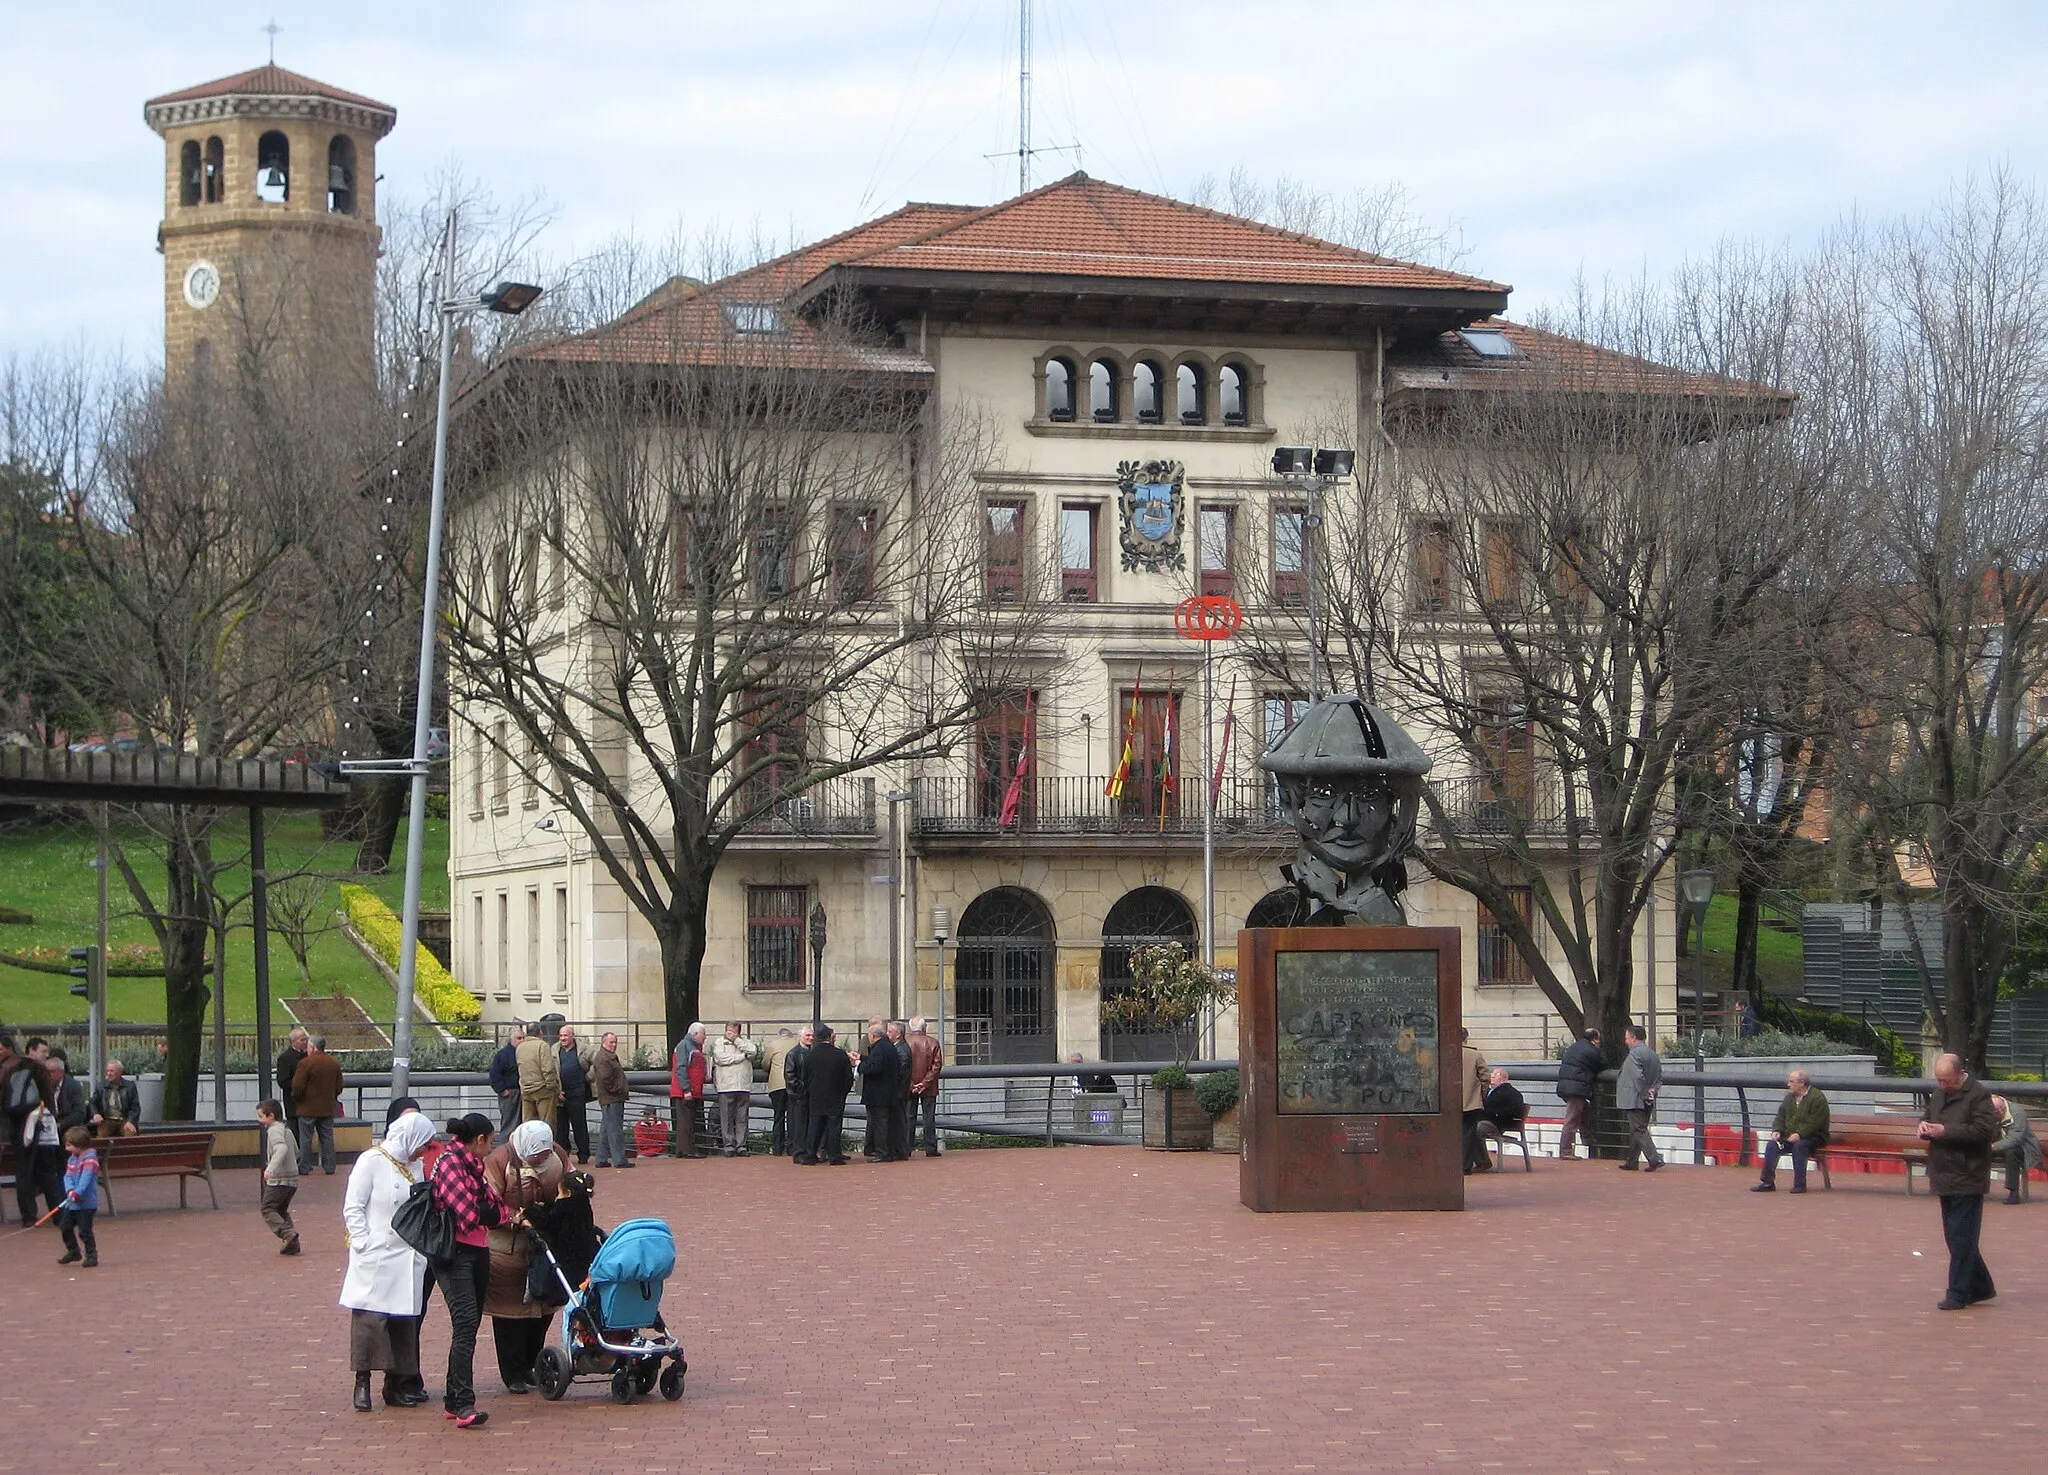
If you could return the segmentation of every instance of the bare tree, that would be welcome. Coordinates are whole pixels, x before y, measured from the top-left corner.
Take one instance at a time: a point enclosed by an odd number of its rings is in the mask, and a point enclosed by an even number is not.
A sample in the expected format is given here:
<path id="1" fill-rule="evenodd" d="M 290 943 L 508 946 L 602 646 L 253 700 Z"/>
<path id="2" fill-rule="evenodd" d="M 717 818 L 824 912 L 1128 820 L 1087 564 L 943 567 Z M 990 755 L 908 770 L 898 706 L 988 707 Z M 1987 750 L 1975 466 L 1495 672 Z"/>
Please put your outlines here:
<path id="1" fill-rule="evenodd" d="M 278 935 L 282 936 L 295 961 L 302 987 L 310 988 L 313 982 L 310 958 L 315 942 L 334 927 L 327 925 L 334 911 L 328 899 L 336 878 L 322 872 L 298 871 L 269 881 L 267 889 L 268 917 Z"/>
<path id="2" fill-rule="evenodd" d="M 1224 181 L 1207 174 L 1197 180 L 1186 198 L 1195 204 L 1383 256 L 1448 268 L 1467 258 L 1471 252 L 1456 222 L 1431 223 L 1416 210 L 1405 188 L 1396 182 L 1373 188 L 1360 186 L 1347 193 L 1323 190 L 1284 173 L 1269 180 L 1239 164 Z"/>
<path id="3" fill-rule="evenodd" d="M 1026 683 L 1038 608 L 990 603 L 982 556 L 983 492 L 973 475 L 992 462 L 989 439 L 966 410 L 940 426 L 923 362 L 886 344 L 837 307 L 802 319 L 773 303 L 772 279 L 742 276 L 708 289 L 670 287 L 610 328 L 509 366 L 460 435 L 472 456 L 488 455 L 496 474 L 476 490 L 453 542 L 450 623 L 457 708 L 504 773 L 521 773 L 588 835 L 591 851 L 659 940 L 670 1034 L 696 1018 L 710 884 L 727 847 L 747 829 L 846 801 L 830 787 L 851 776 L 944 752 L 975 717 Z"/>
<path id="4" fill-rule="evenodd" d="M 1842 346 L 1861 372 L 1852 407 L 1859 429 L 1858 486 L 1869 508 L 1877 553 L 1867 575 L 1868 619 L 1879 636 L 1880 656 L 1859 670 L 1861 698 L 1883 725 L 1845 772 L 1873 824 L 1879 876 L 1901 902 L 1928 884 L 1942 907 L 1943 940 L 1918 946 L 1927 1003 L 1946 1047 L 1982 1067 L 1998 991 L 2022 926 L 2048 890 L 2048 618 L 2048 217 L 2039 198 L 2001 175 L 1984 184 L 1966 183 L 1930 214 L 1873 235 L 1848 232 L 1833 248 Z"/>

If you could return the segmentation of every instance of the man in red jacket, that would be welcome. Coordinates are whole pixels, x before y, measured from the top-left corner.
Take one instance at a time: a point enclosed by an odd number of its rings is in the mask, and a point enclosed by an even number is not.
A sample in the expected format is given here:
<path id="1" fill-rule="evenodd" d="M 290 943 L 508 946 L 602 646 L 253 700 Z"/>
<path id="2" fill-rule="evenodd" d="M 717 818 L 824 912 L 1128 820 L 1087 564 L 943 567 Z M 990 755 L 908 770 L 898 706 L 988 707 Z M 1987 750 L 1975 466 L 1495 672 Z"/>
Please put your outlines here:
<path id="1" fill-rule="evenodd" d="M 700 1022 L 691 1024 L 672 1055 L 671 1101 L 672 1126 L 671 1157 L 703 1158 L 709 1155 L 696 1146 L 695 1133 L 698 1105 L 704 1098 L 707 1078 L 708 1062 L 703 1049 L 705 1026 Z"/>

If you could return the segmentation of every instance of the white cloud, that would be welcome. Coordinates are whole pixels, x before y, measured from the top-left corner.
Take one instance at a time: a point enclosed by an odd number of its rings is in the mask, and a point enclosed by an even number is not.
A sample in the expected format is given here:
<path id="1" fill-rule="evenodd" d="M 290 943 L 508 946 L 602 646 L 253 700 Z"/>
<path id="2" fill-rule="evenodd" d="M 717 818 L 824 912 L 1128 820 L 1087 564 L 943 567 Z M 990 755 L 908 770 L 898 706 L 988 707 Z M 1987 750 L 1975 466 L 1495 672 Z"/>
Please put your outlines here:
<path id="1" fill-rule="evenodd" d="M 1461 222 L 1478 272 L 1517 284 L 1519 304 L 1563 294 L 1581 269 L 1593 277 L 1661 269 L 1731 233 L 1800 240 L 1852 207 L 1880 214 L 1923 206 L 1960 174 L 2004 161 L 2029 178 L 2047 173 L 2048 17 L 2033 3 L 1638 4 L 1620 0 L 1456 0 L 1425 7 L 1380 0 L 1183 0 L 1168 9 L 1038 0 L 1035 99 L 1040 143 L 1081 143 L 1091 173 L 1169 192 L 1239 164 L 1340 189 L 1399 181 L 1424 213 Z M 1015 187 L 1015 5 L 1009 0 L 777 0 L 777 4 L 370 0 L 350 8 L 282 0 L 279 62 L 396 105 L 401 121 L 377 159 L 389 192 L 416 198 L 451 163 L 507 199 L 542 192 L 558 207 L 549 250 L 565 256 L 628 228 L 664 237 L 677 222 L 822 235 L 911 198 L 986 201 Z M 160 145 L 139 117 L 145 97 L 255 65 L 265 47 L 248 8 L 212 0 L 61 7 L 11 0 L 0 62 L 0 270 L 0 351 L 80 338 L 146 355 L 160 334 L 161 270 L 150 243 L 161 208 Z M 1071 155 L 1037 160 L 1039 179 L 1072 168 Z"/>

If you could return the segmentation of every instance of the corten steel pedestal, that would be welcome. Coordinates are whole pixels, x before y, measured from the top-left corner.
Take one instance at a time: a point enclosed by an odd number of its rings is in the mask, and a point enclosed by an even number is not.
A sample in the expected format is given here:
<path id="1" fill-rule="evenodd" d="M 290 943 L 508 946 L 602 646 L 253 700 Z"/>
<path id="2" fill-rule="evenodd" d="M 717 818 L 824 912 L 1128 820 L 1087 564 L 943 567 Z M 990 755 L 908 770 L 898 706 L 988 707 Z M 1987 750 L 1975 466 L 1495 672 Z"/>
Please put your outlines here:
<path id="1" fill-rule="evenodd" d="M 1463 1209 L 1460 933 L 1454 928 L 1314 927 L 1242 931 L 1239 940 L 1239 999 L 1242 1047 L 1240 1192 L 1243 1204 L 1260 1212 L 1446 1210 Z"/>

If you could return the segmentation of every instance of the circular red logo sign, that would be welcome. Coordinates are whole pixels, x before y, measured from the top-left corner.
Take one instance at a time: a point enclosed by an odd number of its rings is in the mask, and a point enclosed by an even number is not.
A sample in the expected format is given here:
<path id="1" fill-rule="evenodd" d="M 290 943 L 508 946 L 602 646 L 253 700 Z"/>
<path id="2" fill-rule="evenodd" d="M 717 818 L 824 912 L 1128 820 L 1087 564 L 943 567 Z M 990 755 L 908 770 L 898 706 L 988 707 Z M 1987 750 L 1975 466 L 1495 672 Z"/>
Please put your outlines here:
<path id="1" fill-rule="evenodd" d="M 1244 618 L 1242 609 L 1231 597 L 1220 595 L 1195 596 L 1182 601 L 1175 607 L 1175 627 L 1182 637 L 1194 640 L 1222 640 L 1231 638 L 1240 628 Z"/>

